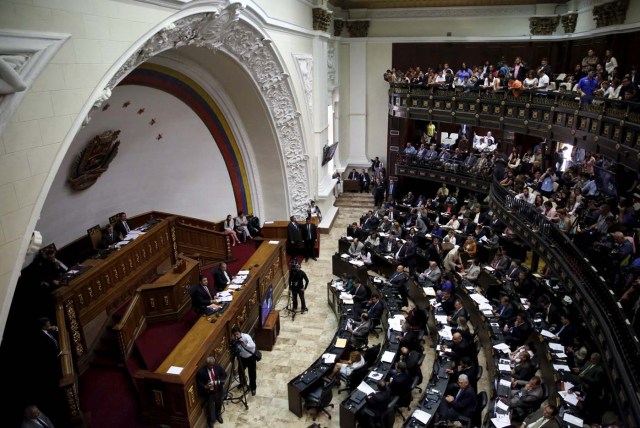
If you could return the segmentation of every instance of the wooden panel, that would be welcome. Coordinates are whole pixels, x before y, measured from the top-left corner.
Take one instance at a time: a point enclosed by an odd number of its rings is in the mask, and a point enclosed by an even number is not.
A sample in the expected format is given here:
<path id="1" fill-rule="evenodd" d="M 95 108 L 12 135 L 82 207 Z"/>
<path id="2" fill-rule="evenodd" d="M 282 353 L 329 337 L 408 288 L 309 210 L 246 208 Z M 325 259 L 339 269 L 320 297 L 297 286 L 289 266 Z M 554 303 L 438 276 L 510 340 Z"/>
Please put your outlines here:
<path id="1" fill-rule="evenodd" d="M 271 244 L 264 242 L 242 268 L 251 270 L 248 282 L 241 291 L 235 294 L 234 299 L 223 313 L 218 316 L 201 317 L 158 368 L 155 372 L 141 372 L 136 376 L 143 417 L 147 423 L 165 424 L 175 427 L 194 427 L 204 413 L 197 392 L 195 381 L 195 373 L 204 363 L 207 356 L 214 355 L 222 366 L 230 366 L 229 339 L 233 325 L 242 325 L 244 331 L 250 331 L 256 324 L 259 314 L 259 303 L 262 297 L 260 284 L 274 283 L 273 300 L 277 301 L 281 294 L 286 280 L 286 257 L 283 243 Z M 170 366 L 183 367 L 182 372 L 178 375 L 170 375 L 166 373 Z M 216 320 L 213 325 L 210 320 Z"/>

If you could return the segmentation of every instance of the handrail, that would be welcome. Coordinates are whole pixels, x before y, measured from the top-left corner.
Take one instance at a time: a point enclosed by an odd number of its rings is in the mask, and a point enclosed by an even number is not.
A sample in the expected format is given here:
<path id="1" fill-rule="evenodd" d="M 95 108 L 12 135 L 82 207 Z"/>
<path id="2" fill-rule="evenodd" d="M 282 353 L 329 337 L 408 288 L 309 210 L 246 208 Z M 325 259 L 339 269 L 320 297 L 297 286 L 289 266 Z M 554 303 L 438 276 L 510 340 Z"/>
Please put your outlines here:
<path id="1" fill-rule="evenodd" d="M 619 388 L 618 397 L 623 401 L 622 392 L 628 404 L 626 409 L 622 409 L 631 420 L 640 420 L 640 397 L 636 394 L 640 389 L 640 369 L 637 365 L 637 360 L 640 353 L 640 345 L 637 337 L 631 326 L 604 280 L 588 262 L 572 241 L 549 220 L 524 201 L 518 200 L 505 188 L 494 181 L 491 187 L 490 198 L 494 206 L 500 209 L 504 223 L 523 226 L 513 228 L 516 233 L 523 235 L 518 229 L 533 231 L 536 238 L 548 253 L 546 260 L 564 278 L 569 282 L 567 286 L 574 291 L 577 299 L 582 300 L 583 306 L 576 305 L 593 318 L 587 320 L 587 325 L 601 348 L 601 354 L 608 367 L 615 372 L 611 376 L 614 383 L 614 389 Z"/>

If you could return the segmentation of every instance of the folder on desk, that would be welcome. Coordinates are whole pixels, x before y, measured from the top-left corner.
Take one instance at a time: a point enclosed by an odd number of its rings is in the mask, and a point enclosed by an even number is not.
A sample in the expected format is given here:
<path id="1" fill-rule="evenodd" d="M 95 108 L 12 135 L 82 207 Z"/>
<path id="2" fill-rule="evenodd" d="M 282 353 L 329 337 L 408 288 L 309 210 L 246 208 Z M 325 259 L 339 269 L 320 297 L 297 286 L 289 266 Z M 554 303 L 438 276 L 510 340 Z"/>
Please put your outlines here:
<path id="1" fill-rule="evenodd" d="M 416 409 L 412 415 L 414 418 L 423 424 L 427 425 L 432 415 L 422 410 L 418 409 Z"/>
<path id="2" fill-rule="evenodd" d="M 342 338 L 338 338 L 336 341 L 335 347 L 340 348 L 345 348 L 347 344 L 347 339 Z"/>
<path id="3" fill-rule="evenodd" d="M 423 290 L 426 296 L 429 297 L 434 297 L 436 296 L 436 292 L 434 288 L 432 287 L 423 287 Z"/>
<path id="4" fill-rule="evenodd" d="M 394 359 L 396 354 L 393 352 L 389 351 L 385 351 L 383 355 L 382 356 L 381 361 L 384 362 L 388 363 L 392 363 Z"/>

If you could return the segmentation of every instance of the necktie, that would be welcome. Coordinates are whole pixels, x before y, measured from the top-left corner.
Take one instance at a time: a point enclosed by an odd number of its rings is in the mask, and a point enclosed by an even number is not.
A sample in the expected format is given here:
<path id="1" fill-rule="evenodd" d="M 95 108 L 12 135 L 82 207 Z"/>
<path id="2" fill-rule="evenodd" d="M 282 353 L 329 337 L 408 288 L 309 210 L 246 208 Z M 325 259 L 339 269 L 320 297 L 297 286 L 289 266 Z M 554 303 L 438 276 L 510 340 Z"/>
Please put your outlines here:
<path id="1" fill-rule="evenodd" d="M 214 390 L 216 389 L 215 384 L 216 377 L 213 368 L 209 368 L 209 372 L 210 378 L 212 383 L 214 383 Z"/>
<path id="2" fill-rule="evenodd" d="M 125 221 L 123 222 L 126 232 L 128 233 L 130 232 L 130 228 L 127 222 Z"/>
<path id="3" fill-rule="evenodd" d="M 210 292 L 207 286 L 203 286 L 203 287 L 210 299 L 211 301 L 212 299 L 212 297 Z"/>
<path id="4" fill-rule="evenodd" d="M 59 345 L 58 342 L 52 334 L 48 332 L 45 332 L 50 338 L 54 343 L 57 349 L 59 349 Z"/>
<path id="5" fill-rule="evenodd" d="M 461 394 L 462 394 L 463 390 L 464 389 L 460 388 L 454 400 L 455 401 L 457 401 Z"/>
<path id="6" fill-rule="evenodd" d="M 41 418 L 39 417 L 36 419 L 39 424 L 44 428 L 49 428 L 49 425 Z"/>
<path id="7" fill-rule="evenodd" d="M 308 239 L 311 240 L 311 225 L 309 225 L 311 224 L 307 225 L 308 235 Z"/>
<path id="8" fill-rule="evenodd" d="M 561 329 L 557 332 L 556 336 L 559 337 L 559 336 L 562 332 L 566 326 L 564 324 Z"/>
<path id="9" fill-rule="evenodd" d="M 500 315 L 503 315 L 504 310 L 505 312 L 506 306 L 503 306 L 500 311 Z"/>

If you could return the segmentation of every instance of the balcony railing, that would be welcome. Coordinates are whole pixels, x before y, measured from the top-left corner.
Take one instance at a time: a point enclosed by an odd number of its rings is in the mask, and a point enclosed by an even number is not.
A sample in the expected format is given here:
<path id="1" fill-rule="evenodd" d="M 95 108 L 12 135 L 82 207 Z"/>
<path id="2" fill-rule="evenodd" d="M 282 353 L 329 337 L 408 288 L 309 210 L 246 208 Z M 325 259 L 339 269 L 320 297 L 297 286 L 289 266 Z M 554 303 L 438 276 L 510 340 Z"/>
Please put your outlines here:
<path id="1" fill-rule="evenodd" d="M 487 93 L 477 89 L 467 92 L 460 90 L 445 90 L 393 83 L 389 90 L 389 116 L 396 117 L 464 124 L 486 128 L 499 129 L 551 139 L 566 141 L 575 139 L 584 148 L 603 155 L 635 171 L 640 161 L 640 104 L 608 99 L 594 99 L 590 105 L 576 100 L 577 94 L 570 92 L 561 93 L 549 92 L 543 94 L 532 91 L 527 91 L 516 97 L 505 92 Z"/>

